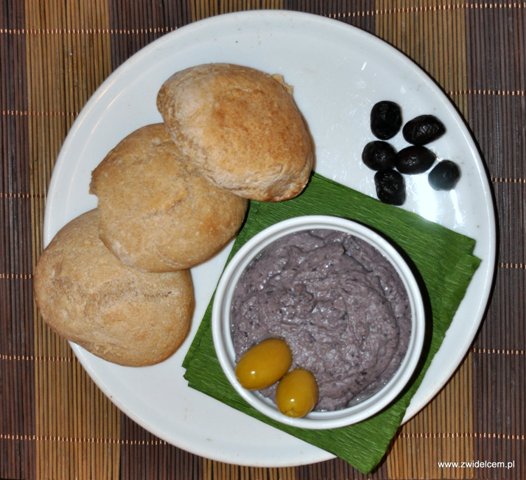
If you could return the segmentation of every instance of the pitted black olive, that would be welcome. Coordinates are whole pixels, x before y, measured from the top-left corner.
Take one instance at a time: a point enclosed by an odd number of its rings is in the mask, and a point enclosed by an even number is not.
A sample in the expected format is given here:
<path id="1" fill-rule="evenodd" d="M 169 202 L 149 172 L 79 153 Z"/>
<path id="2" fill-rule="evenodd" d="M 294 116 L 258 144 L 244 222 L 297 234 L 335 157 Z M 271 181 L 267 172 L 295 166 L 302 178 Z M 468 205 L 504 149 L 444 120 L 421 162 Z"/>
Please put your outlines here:
<path id="1" fill-rule="evenodd" d="M 402 132 L 406 141 L 414 145 L 425 145 L 437 139 L 445 133 L 446 129 L 443 123 L 436 117 L 432 115 L 420 115 L 407 122 L 404 126 Z"/>
<path id="2" fill-rule="evenodd" d="M 362 160 L 366 166 L 374 170 L 380 170 L 394 167 L 395 165 L 396 151 L 392 145 L 383 141 L 372 141 L 366 144 L 362 152 Z"/>
<path id="3" fill-rule="evenodd" d="M 392 169 L 387 169 L 376 172 L 374 179 L 377 196 L 380 201 L 394 205 L 402 205 L 405 201 L 406 197 L 405 182 L 403 176 L 398 172 Z"/>
<path id="4" fill-rule="evenodd" d="M 436 155 L 430 150 L 422 146 L 410 146 L 398 151 L 396 158 L 396 167 L 399 172 L 406 174 L 416 174 L 425 172 L 430 168 L 436 159 Z"/>
<path id="5" fill-rule="evenodd" d="M 460 170 L 457 164 L 449 160 L 442 160 L 429 172 L 428 180 L 433 189 L 438 190 L 449 190 L 454 188 L 460 178 Z"/>
<path id="6" fill-rule="evenodd" d="M 386 140 L 396 135 L 402 126 L 402 114 L 400 106 L 394 102 L 386 100 L 378 102 L 374 105 L 371 111 L 370 117 L 371 131 L 376 137 L 382 140 Z"/>

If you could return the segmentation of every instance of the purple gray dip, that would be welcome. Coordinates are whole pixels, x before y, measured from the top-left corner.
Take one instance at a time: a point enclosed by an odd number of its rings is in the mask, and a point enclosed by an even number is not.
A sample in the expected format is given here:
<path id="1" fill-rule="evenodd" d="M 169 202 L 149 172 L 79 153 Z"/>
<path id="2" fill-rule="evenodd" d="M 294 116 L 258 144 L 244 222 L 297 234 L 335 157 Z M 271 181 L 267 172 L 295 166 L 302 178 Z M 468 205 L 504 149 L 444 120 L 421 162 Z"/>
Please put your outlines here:
<path id="1" fill-rule="evenodd" d="M 411 313 L 407 293 L 400 277 L 388 260 L 375 248 L 357 237 L 335 230 L 316 229 L 293 233 L 279 239 L 268 246 L 248 265 L 235 288 L 231 309 L 232 337 L 237 357 L 255 344 L 269 337 L 283 338 L 291 348 L 293 355 L 293 367 L 307 368 L 315 375 L 319 389 L 318 411 L 330 411 L 350 406 L 378 391 L 395 373 L 406 352 L 411 329 Z M 275 390 L 275 385 L 261 392 L 266 396 L 273 398 Z"/>

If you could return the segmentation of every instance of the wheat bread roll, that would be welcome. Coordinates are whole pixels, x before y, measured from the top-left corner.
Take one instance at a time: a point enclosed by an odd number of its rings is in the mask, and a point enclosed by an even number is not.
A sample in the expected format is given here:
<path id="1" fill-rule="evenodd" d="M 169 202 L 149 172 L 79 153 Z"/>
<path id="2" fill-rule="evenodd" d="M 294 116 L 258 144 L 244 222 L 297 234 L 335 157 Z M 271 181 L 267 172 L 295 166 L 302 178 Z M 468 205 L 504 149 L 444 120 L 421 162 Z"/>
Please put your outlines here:
<path id="1" fill-rule="evenodd" d="M 60 335 L 80 345 L 94 354 L 109 361 L 128 366 L 140 366 L 158 363 L 173 354 L 184 340 L 190 328 L 194 305 L 194 294 L 190 272 L 186 270 L 169 273 L 145 273 L 124 265 L 104 246 L 98 235 L 98 215 L 96 210 L 92 210 L 71 221 L 59 231 L 39 259 L 34 276 L 34 291 L 37 304 L 45 322 Z"/>
<path id="2" fill-rule="evenodd" d="M 153 124 L 141 128 L 133 132 L 124 139 L 109 153 L 92 173 L 90 192 L 97 196 L 100 215 L 99 235 L 107 247 L 124 263 L 145 271 L 161 272 L 190 268 L 211 258 L 233 238 L 244 221 L 248 201 L 212 184 L 184 161 L 163 124 Z"/>
<path id="3" fill-rule="evenodd" d="M 187 160 L 195 165 L 210 181 L 243 197 L 263 201 L 279 201 L 291 198 L 299 194 L 307 183 L 314 165 L 314 145 L 306 124 L 287 85 L 277 77 L 249 67 L 220 63 L 194 66 L 178 72 L 165 81 L 157 95 L 157 107 L 175 142 Z"/>

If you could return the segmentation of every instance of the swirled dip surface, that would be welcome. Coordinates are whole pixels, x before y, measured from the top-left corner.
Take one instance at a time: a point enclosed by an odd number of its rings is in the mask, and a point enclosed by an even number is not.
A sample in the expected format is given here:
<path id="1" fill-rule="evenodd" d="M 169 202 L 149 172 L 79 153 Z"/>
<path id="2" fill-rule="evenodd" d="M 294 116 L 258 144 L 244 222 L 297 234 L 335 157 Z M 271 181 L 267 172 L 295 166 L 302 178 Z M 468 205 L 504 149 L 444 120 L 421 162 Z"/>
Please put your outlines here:
<path id="1" fill-rule="evenodd" d="M 335 410 L 349 406 L 378 391 L 391 377 L 399 366 L 407 348 L 411 327 L 411 314 L 407 293 L 401 279 L 390 263 L 378 250 L 359 238 L 346 233 L 332 230 L 318 229 L 293 233 L 279 239 L 268 246 L 251 262 L 243 273 L 235 289 L 231 308 L 232 336 L 235 350 L 238 357 L 251 346 L 268 337 L 280 337 L 286 340 L 293 352 L 293 365 L 311 370 L 315 375 L 319 388 L 319 401 L 315 410 Z M 275 386 L 262 392 L 273 399 Z"/>

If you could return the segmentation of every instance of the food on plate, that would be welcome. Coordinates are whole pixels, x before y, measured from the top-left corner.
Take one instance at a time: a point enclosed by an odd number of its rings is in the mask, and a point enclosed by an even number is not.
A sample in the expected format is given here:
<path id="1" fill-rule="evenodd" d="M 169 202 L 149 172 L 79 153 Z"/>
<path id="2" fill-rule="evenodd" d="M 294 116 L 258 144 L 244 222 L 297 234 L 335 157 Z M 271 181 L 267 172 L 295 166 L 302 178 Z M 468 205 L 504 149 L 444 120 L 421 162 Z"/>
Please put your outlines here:
<path id="1" fill-rule="evenodd" d="M 381 201 L 388 204 L 397 205 L 403 205 L 406 199 L 406 190 L 404 177 L 397 171 L 393 169 L 385 169 L 377 172 L 374 176 L 374 180 L 377 197 Z"/>
<path id="2" fill-rule="evenodd" d="M 93 172 L 90 191 L 98 197 L 98 207 L 100 214 L 99 234 L 106 246 L 124 263 L 144 271 L 163 272 L 190 268 L 212 257 L 234 237 L 243 222 L 248 201 L 210 183 L 182 158 L 163 124 L 152 124 L 134 131 L 113 148 Z"/>
<path id="3" fill-rule="evenodd" d="M 384 100 L 376 103 L 373 107 L 370 114 L 370 127 L 373 134 L 378 138 L 382 140 L 387 140 L 395 136 L 399 131 L 402 125 L 402 112 L 400 106 L 395 102 L 387 100 Z"/>
<path id="4" fill-rule="evenodd" d="M 40 257 L 35 273 L 34 286 L 36 301 L 43 318 L 51 328 L 64 337 L 80 345 L 101 358 L 124 365 L 139 366 L 160 362 L 175 352 L 186 336 L 190 326 L 194 305 L 194 296 L 191 274 L 186 270 L 170 273 L 146 273 L 129 267 L 120 262 L 102 243 L 98 235 L 98 210 L 92 210 L 74 219 L 60 230 Z"/>
<path id="5" fill-rule="evenodd" d="M 429 184 L 436 190 L 450 190 L 454 188 L 460 178 L 460 169 L 456 163 L 450 160 L 442 160 L 431 170 L 428 176 Z"/>
<path id="6" fill-rule="evenodd" d="M 319 390 L 319 400 L 314 410 L 330 411 L 344 408 L 372 395 L 388 382 L 399 366 L 407 350 L 411 329 L 411 308 L 404 283 L 391 263 L 371 244 L 351 234 L 332 229 L 310 229 L 287 234 L 267 246 L 247 265 L 234 288 L 230 310 L 231 335 L 235 353 L 239 356 L 254 344 L 266 338 L 283 338 L 292 350 L 292 368 L 302 368 L 314 374 Z M 275 400 L 276 385 L 261 391 L 264 396 Z"/>
<path id="7" fill-rule="evenodd" d="M 251 390 L 263 390 L 277 383 L 275 401 L 279 410 L 286 415 L 293 417 L 303 417 L 313 410 L 318 400 L 318 388 L 314 375 L 305 369 L 299 368 L 289 371 L 292 361 L 292 353 L 287 343 L 282 338 L 267 338 L 251 347 L 240 356 L 235 369 L 236 377 L 242 387 Z"/>
<path id="8" fill-rule="evenodd" d="M 242 197 L 263 201 L 281 201 L 298 195 L 308 182 L 314 163 L 314 145 L 307 126 L 289 88 L 280 78 L 249 67 L 222 63 L 213 63 L 196 66 L 177 72 L 165 81 L 158 94 L 157 106 L 174 141 L 188 162 L 194 165 L 206 178 L 219 187 L 227 189 Z"/>
<path id="9" fill-rule="evenodd" d="M 247 349 L 238 360 L 235 371 L 237 379 L 244 388 L 255 390 L 267 388 L 279 380 L 290 368 L 292 361 L 292 354 L 290 348 L 284 340 L 279 338 L 268 338 Z"/>
<path id="10" fill-rule="evenodd" d="M 35 282 L 37 302 L 45 320 L 58 333 L 104 359 L 126 365 L 145 365 L 160 362 L 176 350 L 188 332 L 194 306 L 193 286 L 189 269 L 210 259 L 234 237 L 243 223 L 250 199 L 277 201 L 297 196 L 308 182 L 314 165 L 314 146 L 307 126 L 292 96 L 291 89 L 282 79 L 248 67 L 226 64 L 207 64 L 186 69 L 171 76 L 158 92 L 157 103 L 164 122 L 139 128 L 120 141 L 105 157 L 92 173 L 90 192 L 98 197 L 98 209 L 82 215 L 63 228 L 42 255 L 38 265 Z M 286 357 L 275 355 L 275 366 Z"/>
<path id="11" fill-rule="evenodd" d="M 284 414 L 291 417 L 304 417 L 314 409 L 318 401 L 318 388 L 316 380 L 312 372 L 301 368 L 296 368 L 285 375 L 278 384 L 276 390 L 276 404 L 279 410 Z"/>
<path id="12" fill-rule="evenodd" d="M 407 122 L 404 126 L 402 132 L 406 141 L 414 145 L 425 145 L 441 137 L 446 131 L 446 129 L 444 125 L 436 116 L 428 114 L 420 115 Z"/>
<path id="13" fill-rule="evenodd" d="M 416 174 L 425 172 L 432 166 L 436 159 L 436 154 L 424 146 L 416 146 L 412 145 L 404 148 L 397 153 L 395 163 L 396 168 L 400 173 L 407 174 Z"/>
<path id="14" fill-rule="evenodd" d="M 371 141 L 366 144 L 362 152 L 362 160 L 366 166 L 373 170 L 381 170 L 395 167 L 396 151 L 392 145 L 384 141 Z"/>
<path id="15" fill-rule="evenodd" d="M 430 170 L 438 156 L 431 150 L 424 146 L 442 136 L 446 131 L 445 125 L 436 116 L 429 114 L 420 115 L 407 122 L 402 129 L 402 134 L 405 140 L 411 144 L 397 152 L 392 145 L 384 141 L 396 135 L 402 124 L 402 111 L 398 104 L 389 100 L 383 100 L 376 103 L 372 108 L 370 114 L 370 127 L 373 134 L 378 138 L 383 139 L 368 142 L 362 151 L 362 160 L 364 164 L 376 172 L 374 178 L 375 187 L 378 199 L 382 202 L 400 206 L 404 204 L 406 199 L 405 181 L 403 175 L 410 175 L 423 173 Z M 428 176 L 428 181 L 434 190 L 449 190 L 454 188 L 460 178 L 460 170 L 457 164 L 449 160 L 443 160 L 435 166 Z"/>

